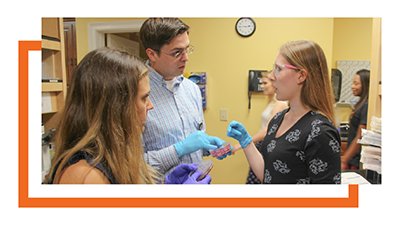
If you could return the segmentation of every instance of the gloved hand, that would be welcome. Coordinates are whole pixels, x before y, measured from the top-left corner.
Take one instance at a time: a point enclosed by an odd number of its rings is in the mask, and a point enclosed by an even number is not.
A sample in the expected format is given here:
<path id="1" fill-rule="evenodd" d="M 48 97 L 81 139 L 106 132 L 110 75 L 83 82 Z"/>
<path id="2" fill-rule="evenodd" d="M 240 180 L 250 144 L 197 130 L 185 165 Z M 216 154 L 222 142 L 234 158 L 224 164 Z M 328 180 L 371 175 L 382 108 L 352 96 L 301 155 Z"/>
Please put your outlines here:
<path id="1" fill-rule="evenodd" d="M 227 136 L 235 139 L 238 140 L 242 148 L 244 148 L 249 144 L 252 142 L 252 138 L 248 133 L 245 128 L 242 124 L 236 121 L 232 121 L 229 125 L 227 131 Z"/>
<path id="2" fill-rule="evenodd" d="M 233 147 L 231 145 L 231 150 L 227 153 L 221 156 L 217 157 L 218 160 L 221 160 L 227 157 L 228 156 L 232 155 L 232 151 Z"/>
<path id="3" fill-rule="evenodd" d="M 189 177 L 189 175 L 191 171 L 196 171 L 197 169 L 196 165 L 194 164 L 182 164 L 180 165 L 179 165 L 169 174 L 165 177 L 165 184 L 183 184 Z"/>
<path id="4" fill-rule="evenodd" d="M 199 171 L 197 171 L 190 176 L 183 184 L 210 184 L 211 180 L 211 178 L 210 174 L 207 174 L 202 180 L 198 181 L 196 180 L 200 177 L 202 173 L 199 169 Z"/>
<path id="5" fill-rule="evenodd" d="M 213 149 L 217 148 L 223 144 L 223 140 L 220 139 L 216 137 L 207 135 L 207 134 L 201 131 L 195 131 L 195 132 L 191 134 L 184 140 L 175 144 L 174 145 L 175 148 L 177 152 L 177 154 L 179 158 L 183 156 L 191 153 L 196 151 L 200 149 L 204 149 L 206 150 Z"/>
<path id="6" fill-rule="evenodd" d="M 216 148 L 221 148 L 219 147 L 223 146 L 224 141 L 221 139 L 217 137 L 211 136 L 209 136 L 211 143 L 212 144 L 219 146 Z M 231 151 L 221 156 L 217 157 L 217 159 L 221 160 L 232 154 L 232 145 L 231 147 Z M 212 150 L 210 149 L 205 149 L 208 150 Z"/>

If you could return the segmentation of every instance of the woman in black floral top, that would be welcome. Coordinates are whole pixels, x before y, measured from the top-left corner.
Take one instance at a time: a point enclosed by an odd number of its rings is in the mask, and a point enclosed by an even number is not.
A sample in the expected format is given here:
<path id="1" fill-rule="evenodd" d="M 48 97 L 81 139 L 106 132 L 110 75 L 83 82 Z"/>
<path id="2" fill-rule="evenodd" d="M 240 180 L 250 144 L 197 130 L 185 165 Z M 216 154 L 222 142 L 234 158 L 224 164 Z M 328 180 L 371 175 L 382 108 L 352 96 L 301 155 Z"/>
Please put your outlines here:
<path id="1" fill-rule="evenodd" d="M 334 124 L 333 95 L 325 56 L 320 46 L 313 41 L 303 40 L 289 43 L 282 47 L 275 61 L 274 70 L 270 77 L 272 83 L 276 89 L 276 98 L 281 101 L 290 101 L 290 108 L 276 114 L 269 124 L 268 131 L 261 148 L 261 153 L 257 150 L 252 142 L 252 138 L 241 123 L 232 121 L 227 130 L 227 135 L 238 140 L 244 151 L 250 165 L 255 174 L 263 183 L 288 184 L 308 184 L 312 183 L 341 184 L 340 136 Z"/>

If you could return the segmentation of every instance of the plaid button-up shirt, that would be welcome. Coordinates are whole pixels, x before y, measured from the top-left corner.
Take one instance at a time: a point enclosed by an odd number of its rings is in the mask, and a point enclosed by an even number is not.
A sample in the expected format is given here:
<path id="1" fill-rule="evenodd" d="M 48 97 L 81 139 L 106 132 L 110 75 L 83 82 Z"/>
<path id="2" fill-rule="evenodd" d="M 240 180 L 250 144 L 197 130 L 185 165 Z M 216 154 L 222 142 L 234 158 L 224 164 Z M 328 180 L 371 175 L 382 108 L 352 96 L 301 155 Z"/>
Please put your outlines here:
<path id="1" fill-rule="evenodd" d="M 149 111 L 142 139 L 146 162 L 163 175 L 163 178 L 173 170 L 176 166 L 186 163 L 201 163 L 203 155 L 210 155 L 207 151 L 200 150 L 178 158 L 176 151 L 173 145 L 185 139 L 190 134 L 199 129 L 199 125 L 203 124 L 200 129 L 205 132 L 205 127 L 201 95 L 200 91 L 197 85 L 191 81 L 183 77 L 182 75 L 175 78 L 175 82 L 172 87 L 172 91 L 167 88 L 162 76 L 149 66 L 147 62 L 150 69 L 149 80 L 151 91 L 149 97 L 155 108 Z"/>

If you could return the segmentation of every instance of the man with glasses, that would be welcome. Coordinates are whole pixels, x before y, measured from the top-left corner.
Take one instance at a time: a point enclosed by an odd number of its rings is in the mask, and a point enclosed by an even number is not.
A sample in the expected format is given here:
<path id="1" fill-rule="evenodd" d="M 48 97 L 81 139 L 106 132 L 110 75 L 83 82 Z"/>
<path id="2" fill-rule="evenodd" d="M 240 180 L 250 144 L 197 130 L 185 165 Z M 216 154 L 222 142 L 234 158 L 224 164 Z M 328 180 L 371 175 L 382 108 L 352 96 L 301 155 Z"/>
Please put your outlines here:
<path id="1" fill-rule="evenodd" d="M 190 45 L 189 36 L 189 27 L 179 19 L 175 18 L 150 18 L 143 23 L 140 32 L 140 37 L 149 60 L 145 63 L 149 66 L 151 73 L 149 77 L 151 92 L 149 96 L 154 105 L 154 109 L 149 111 L 143 135 L 143 145 L 147 162 L 165 177 L 168 174 L 177 166 L 184 163 L 201 163 L 204 156 L 209 154 L 208 150 L 223 144 L 223 140 L 205 134 L 205 127 L 201 96 L 200 91 L 196 84 L 182 76 L 190 55 L 194 51 L 194 47 Z"/>

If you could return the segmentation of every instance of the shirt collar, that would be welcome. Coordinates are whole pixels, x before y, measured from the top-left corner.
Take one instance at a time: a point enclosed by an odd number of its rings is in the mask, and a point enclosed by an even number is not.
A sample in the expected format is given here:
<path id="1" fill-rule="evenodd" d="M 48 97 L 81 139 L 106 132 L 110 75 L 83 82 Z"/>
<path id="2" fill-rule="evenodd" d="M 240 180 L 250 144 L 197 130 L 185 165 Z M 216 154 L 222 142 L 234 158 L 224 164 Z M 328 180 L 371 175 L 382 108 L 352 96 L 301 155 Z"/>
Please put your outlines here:
<path id="1" fill-rule="evenodd" d="M 166 87 L 166 84 L 163 78 L 163 76 L 153 69 L 149 64 L 149 60 L 147 60 L 146 63 L 150 71 L 150 78 L 156 81 L 156 83 L 162 86 Z M 181 84 L 184 79 L 183 75 L 180 75 L 175 78 L 175 82 L 176 82 L 174 86 L 179 86 Z"/>

